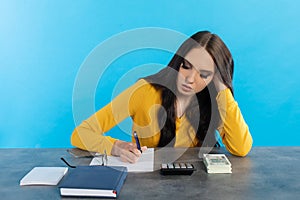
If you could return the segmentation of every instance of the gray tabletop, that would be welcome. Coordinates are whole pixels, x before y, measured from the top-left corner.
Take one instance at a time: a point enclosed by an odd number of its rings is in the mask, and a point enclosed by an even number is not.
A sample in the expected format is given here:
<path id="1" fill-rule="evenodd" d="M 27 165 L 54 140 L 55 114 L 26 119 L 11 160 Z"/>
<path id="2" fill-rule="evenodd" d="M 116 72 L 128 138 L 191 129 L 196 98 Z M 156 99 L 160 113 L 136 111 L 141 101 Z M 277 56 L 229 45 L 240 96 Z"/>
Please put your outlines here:
<path id="1" fill-rule="evenodd" d="M 208 199 L 300 199 L 300 147 L 254 147 L 246 158 L 232 156 L 222 148 L 213 150 L 213 153 L 225 153 L 228 157 L 232 164 L 232 174 L 207 174 L 203 163 L 198 157 L 199 148 L 192 148 L 187 150 L 177 149 L 160 149 L 155 151 L 155 171 L 144 173 L 129 173 L 127 177 L 118 199 Z M 88 165 L 92 158 L 76 158 L 72 156 L 64 149 L 0 149 L 0 191 L 1 199 L 79 199 L 60 197 L 58 186 L 19 186 L 20 179 L 34 167 L 39 166 L 65 166 L 59 157 L 64 157 L 71 163 L 75 165 Z M 190 176 L 164 176 L 159 173 L 159 166 L 161 162 L 166 162 L 175 159 L 193 163 L 197 170 Z"/>

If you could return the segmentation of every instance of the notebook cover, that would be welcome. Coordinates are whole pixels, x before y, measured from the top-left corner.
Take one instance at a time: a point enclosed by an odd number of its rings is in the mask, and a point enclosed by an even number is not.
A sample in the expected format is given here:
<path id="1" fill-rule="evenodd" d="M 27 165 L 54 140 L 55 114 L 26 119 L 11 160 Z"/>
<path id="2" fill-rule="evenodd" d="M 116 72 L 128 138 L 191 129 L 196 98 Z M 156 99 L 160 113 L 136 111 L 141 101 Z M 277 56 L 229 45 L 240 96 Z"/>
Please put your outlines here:
<path id="1" fill-rule="evenodd" d="M 125 180 L 127 176 L 127 167 L 120 167 L 98 166 L 78 166 L 73 169 L 69 169 L 69 171 L 65 177 L 64 177 L 59 185 L 60 191 L 62 196 L 101 196 L 105 197 L 108 191 L 111 191 L 115 193 L 115 196 L 118 196 Z M 68 191 L 68 195 L 62 193 L 62 189 L 73 189 Z M 97 195 L 94 194 L 96 190 Z"/>

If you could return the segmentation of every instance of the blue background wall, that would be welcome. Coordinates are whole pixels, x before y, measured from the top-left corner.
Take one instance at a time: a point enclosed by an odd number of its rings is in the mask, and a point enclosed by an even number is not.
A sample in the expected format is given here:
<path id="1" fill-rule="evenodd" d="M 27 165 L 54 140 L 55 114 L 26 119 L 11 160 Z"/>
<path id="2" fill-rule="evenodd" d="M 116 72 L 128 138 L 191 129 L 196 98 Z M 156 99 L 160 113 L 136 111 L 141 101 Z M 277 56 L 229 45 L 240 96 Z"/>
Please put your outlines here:
<path id="1" fill-rule="evenodd" d="M 236 66 L 234 81 L 236 99 L 250 128 L 256 146 L 282 145 L 300 145 L 300 139 L 300 85 L 299 80 L 300 68 L 299 55 L 300 37 L 299 11 L 300 2 L 292 0 L 264 0 L 238 1 L 234 0 L 216 1 L 187 0 L 183 2 L 175 2 L 170 0 L 141 2 L 137 0 L 129 1 L 44 1 L 1 0 L 0 6 L 0 147 L 70 147 L 69 137 L 75 126 L 72 111 L 73 88 L 77 74 L 84 60 L 96 46 L 114 35 L 131 29 L 147 27 L 158 27 L 170 29 L 189 35 L 199 30 L 207 29 L 220 35 L 232 51 Z M 108 103 L 114 90 L 114 86 L 120 78 L 134 67 L 149 63 L 167 64 L 170 58 L 169 54 L 153 50 L 146 50 L 126 54 L 111 64 L 102 77 L 97 87 L 95 98 L 95 110 Z M 115 136 L 119 134 L 122 139 L 129 139 L 116 127 L 109 133 Z M 153 71 L 149 70 L 137 75 L 146 75 Z M 139 76 L 135 76 L 127 84 L 133 83 Z"/>

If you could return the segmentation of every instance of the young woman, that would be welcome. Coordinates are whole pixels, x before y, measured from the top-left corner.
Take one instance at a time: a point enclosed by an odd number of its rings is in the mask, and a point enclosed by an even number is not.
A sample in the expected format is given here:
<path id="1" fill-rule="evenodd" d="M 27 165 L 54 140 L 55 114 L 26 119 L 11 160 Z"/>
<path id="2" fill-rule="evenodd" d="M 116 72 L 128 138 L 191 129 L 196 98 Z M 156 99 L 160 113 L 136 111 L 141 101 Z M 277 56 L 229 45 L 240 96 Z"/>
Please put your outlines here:
<path id="1" fill-rule="evenodd" d="M 193 35 L 182 44 L 167 66 L 156 74 L 141 79 L 124 91 L 111 102 L 86 120 L 74 130 L 71 139 L 72 145 L 86 150 L 103 153 L 105 150 L 109 155 L 120 156 L 124 162 L 136 162 L 142 153 L 136 148 L 134 136 L 131 143 L 102 135 L 130 115 L 133 121 L 132 131 L 137 132 L 143 151 L 148 147 L 162 147 L 166 146 L 181 147 L 212 146 L 217 145 L 215 134 L 218 131 L 227 150 L 231 153 L 238 156 L 244 156 L 251 150 L 252 140 L 248 127 L 243 118 L 240 110 L 233 96 L 233 89 L 232 82 L 234 63 L 230 52 L 224 43 L 218 36 L 207 31 L 201 31 Z"/>

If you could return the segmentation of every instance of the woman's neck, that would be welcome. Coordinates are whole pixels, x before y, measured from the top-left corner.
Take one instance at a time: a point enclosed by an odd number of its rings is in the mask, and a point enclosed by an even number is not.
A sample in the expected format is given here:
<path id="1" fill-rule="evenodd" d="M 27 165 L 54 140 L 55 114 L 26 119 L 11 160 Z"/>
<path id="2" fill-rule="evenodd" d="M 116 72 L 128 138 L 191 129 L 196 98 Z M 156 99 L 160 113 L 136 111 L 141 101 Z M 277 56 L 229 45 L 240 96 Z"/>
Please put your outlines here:
<path id="1" fill-rule="evenodd" d="M 192 98 L 188 96 L 178 95 L 177 94 L 176 103 L 176 116 L 179 118 L 181 118 L 184 114 L 186 110 L 186 109 L 190 103 L 191 99 Z"/>

